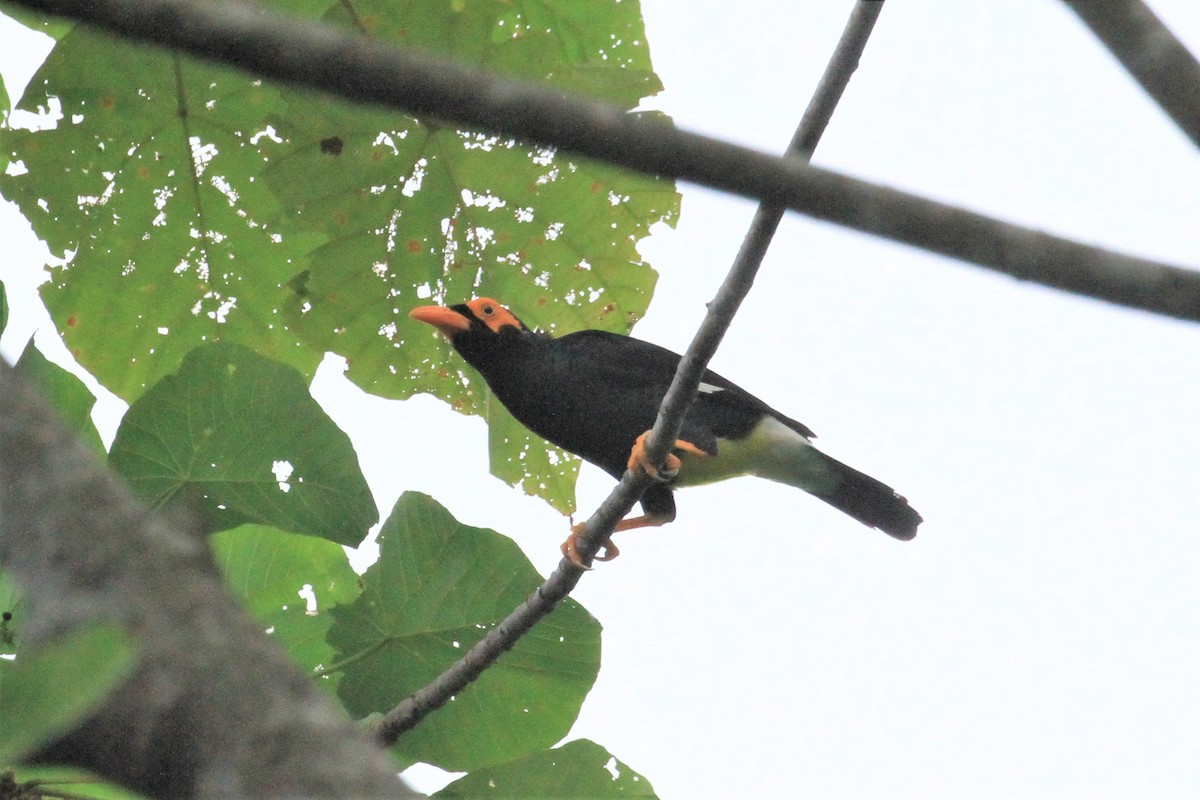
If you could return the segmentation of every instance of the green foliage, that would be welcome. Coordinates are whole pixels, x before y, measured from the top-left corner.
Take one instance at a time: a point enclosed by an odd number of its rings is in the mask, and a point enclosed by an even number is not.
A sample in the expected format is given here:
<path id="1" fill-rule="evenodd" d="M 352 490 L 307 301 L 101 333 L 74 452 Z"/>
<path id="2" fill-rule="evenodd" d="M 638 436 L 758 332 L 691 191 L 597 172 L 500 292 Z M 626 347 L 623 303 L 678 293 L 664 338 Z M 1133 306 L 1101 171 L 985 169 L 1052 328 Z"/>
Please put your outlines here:
<path id="1" fill-rule="evenodd" d="M 487 421 L 492 474 L 513 485 L 518 485 L 528 494 L 544 497 L 554 508 L 565 514 L 572 514 L 576 510 L 574 490 L 581 462 L 577 457 L 549 444 L 531 433 L 512 416 L 508 411 L 489 391 L 483 413 Z"/>
<path id="2" fill-rule="evenodd" d="M 242 343 L 311 375 L 320 355 L 302 347 L 281 320 L 281 308 L 291 294 L 285 286 L 317 240 L 298 231 L 281 238 L 261 220 L 280 214 L 273 195 L 256 179 L 266 164 L 251 140 L 281 101 L 275 89 L 255 85 L 242 73 L 123 43 L 79 26 L 60 41 L 32 81 L 19 106 L 32 111 L 58 98 L 65 118 L 52 130 L 8 132 L 8 149 L 29 171 L 0 181 L 5 195 L 16 202 L 55 256 L 77 251 L 66 266 L 55 269 L 41 292 L 59 331 L 77 360 L 108 388 L 130 402 L 173 369 L 194 346 L 215 339 Z"/>
<path id="3" fill-rule="evenodd" d="M 60 101 L 64 119 L 51 131 L 8 131 L 3 150 L 24 163 L 28 173 L 0 178 L 0 191 L 17 202 L 55 255 L 73 255 L 43 289 L 44 300 L 73 354 L 100 382 L 130 402 L 175 368 L 190 349 L 204 341 L 236 341 L 310 375 L 326 350 L 347 357 L 349 378 L 370 392 L 396 399 L 431 391 L 465 413 L 482 413 L 488 400 L 482 381 L 427 330 L 407 318 L 408 309 L 431 298 L 457 301 L 485 293 L 513 306 L 528 324 L 561 331 L 590 327 L 626 332 L 645 310 L 656 279 L 636 247 L 655 222 L 674 223 L 679 198 L 671 185 L 501 139 L 257 82 L 244 74 L 142 46 L 119 44 L 81 26 L 63 37 L 19 104 L 30 111 Z M 274 5 L 388 39 L 431 49 L 505 73 L 608 99 L 629 108 L 661 87 L 651 68 L 637 3 L 487 0 L 461 5 L 440 0 L 280 1 Z M 522 429 L 491 437 L 494 473 L 547 497 L 560 510 L 573 510 L 574 463 Z"/>
<path id="4" fill-rule="evenodd" d="M 21 613 L 21 594 L 16 585 L 4 571 L 0 571 L 0 654 L 6 655 L 15 653 L 17 644 Z"/>
<path id="5" fill-rule="evenodd" d="M 66 20 L 60 17 L 49 17 L 33 12 L 23 7 L 0 2 L 0 12 L 28 28 L 38 31 L 56 40 L 61 38 L 74 27 L 74 22 Z"/>
<path id="6" fill-rule="evenodd" d="M 450 784 L 433 796 L 443 800 L 455 798 L 507 798 L 524 800 L 573 797 L 578 798 L 655 797 L 654 791 L 646 779 L 615 758 L 601 746 L 587 740 L 575 740 L 552 750 L 535 753 L 498 766 L 477 770 Z"/>
<path id="7" fill-rule="evenodd" d="M 6 328 L 9 315 L 9 308 L 6 289 L 2 281 L 0 284 L 0 335 Z"/>
<path id="8" fill-rule="evenodd" d="M 11 102 L 3 80 L 3 76 L 0 76 L 0 126 L 3 126 L 7 121 L 10 112 Z M 0 150 L 0 173 L 2 173 L 7 169 L 9 161 L 8 154 Z M 2 332 L 7 320 L 7 306 L 4 302 L 3 312 L 0 316 L 0 332 Z M 2 299 L 4 294 L 2 284 L 0 284 L 0 299 Z"/>
<path id="9" fill-rule="evenodd" d="M 312 399 L 305 386 L 327 351 L 346 357 L 349 378 L 368 391 L 392 399 L 433 392 L 459 411 L 487 417 L 493 473 L 571 512 L 578 463 L 518 425 L 441 337 L 406 316 L 414 305 L 493 295 L 530 325 L 559 333 L 590 327 L 626 333 L 647 308 L 656 278 L 637 248 L 655 222 L 674 224 L 680 200 L 672 185 L 519 143 L 261 82 L 245 74 L 18 12 L 22 21 L 61 39 L 18 105 L 33 112 L 61 104 L 62 119 L 45 131 L 0 130 L 0 166 L 15 158 L 23 168 L 0 176 L 0 192 L 16 203 L 59 259 L 41 295 L 71 352 L 99 381 L 132 404 L 114 442 L 109 464 L 153 507 L 178 502 L 204 525 L 231 590 L 305 669 L 312 670 L 357 717 L 385 711 L 450 665 L 532 591 L 541 579 L 513 542 L 493 531 L 463 526 L 431 498 L 406 493 L 382 528 L 380 561 L 359 579 L 339 544 L 356 544 L 379 517 L 349 441 Z M 516 795 L 650 793 L 649 785 L 594 744 L 577 741 L 548 752 L 568 731 L 599 670 L 600 626 L 580 605 L 568 600 L 473 685 L 403 738 L 396 759 L 478 771 L 446 791 L 474 794 L 491 785 Z M 651 67 L 637 2 L 583 3 L 574 0 L 267 0 L 280 10 L 443 53 L 494 70 L 613 101 L 630 110 L 661 87 Z M 95 639 L 78 645 L 72 665 L 92 678 L 78 681 L 42 653 L 0 662 L 5 687 L 29 685 L 28 706 L 62 727 L 120 676 L 122 644 Z M 20 364 L 97 450 L 89 392 L 30 347 Z M 34 671 L 70 677 L 71 697 L 57 699 L 36 685 Z M 4 653 L 20 644 L 18 617 L 0 628 Z M 0 605 L 17 603 L 0 574 Z M 10 693 L 0 695 L 0 720 L 9 718 Z"/>
<path id="10" fill-rule="evenodd" d="M 350 565 L 342 547 L 323 539 L 287 533 L 266 526 L 248 525 L 214 535 L 211 540 L 215 559 L 222 569 L 231 592 L 238 597 L 281 645 L 306 669 L 311 671 L 330 664 L 334 649 L 325 641 L 332 619 L 330 608 L 352 602 L 360 593 L 359 578 Z M 307 586 L 315 598 L 315 607 L 310 611 L 300 593 Z"/>
<path id="11" fill-rule="evenodd" d="M 26 652 L 16 661 L 0 660 L 0 719 L 5 722 L 0 728 L 0 765 L 12 763 L 38 745 L 67 730 L 101 702 L 117 683 L 129 674 L 135 663 L 136 650 L 120 629 L 107 626 L 98 626 L 63 639 L 33 652 Z"/>
<path id="12" fill-rule="evenodd" d="M 73 768 L 37 765 L 20 767 L 13 771 L 14 782 L 30 794 L 26 795 L 16 794 L 13 800 L 33 800 L 37 798 L 72 800 L 142 800 L 144 795 L 97 779 L 87 771 Z M 0 798 L 4 796 L 0 790 Z"/>
<path id="13" fill-rule="evenodd" d="M 96 398 L 79 378 L 61 367 L 47 360 L 30 339 L 16 365 L 16 370 L 38 386 L 46 400 L 57 410 L 64 420 L 97 455 L 103 457 L 106 451 L 90 415 Z"/>
<path id="14" fill-rule="evenodd" d="M 293 369 L 267 359 L 239 345 L 217 342 L 189 352 L 177 374 L 166 376 L 130 408 L 117 433 L 110 455 L 110 466 L 153 508 L 183 499 L 188 510 L 199 516 L 205 530 L 219 531 L 254 522 L 329 539 L 342 544 L 356 545 L 379 518 L 376 506 L 360 470 L 352 443 L 311 397 L 302 377 Z"/>
<path id="15" fill-rule="evenodd" d="M 363 576 L 363 594 L 349 607 L 334 607 L 329 639 L 344 667 L 338 695 L 356 717 L 386 711 L 456 661 L 537 587 L 541 579 L 515 543 L 493 531 L 465 526 L 429 497 L 408 492 L 401 497 L 379 535 L 380 559 Z M 507 761 L 548 747 L 566 735 L 598 673 L 600 652 L 600 624 L 580 606 L 568 599 L 465 691 L 403 738 L 398 747 L 404 758 L 429 762 L 453 770 L 467 770 Z"/>

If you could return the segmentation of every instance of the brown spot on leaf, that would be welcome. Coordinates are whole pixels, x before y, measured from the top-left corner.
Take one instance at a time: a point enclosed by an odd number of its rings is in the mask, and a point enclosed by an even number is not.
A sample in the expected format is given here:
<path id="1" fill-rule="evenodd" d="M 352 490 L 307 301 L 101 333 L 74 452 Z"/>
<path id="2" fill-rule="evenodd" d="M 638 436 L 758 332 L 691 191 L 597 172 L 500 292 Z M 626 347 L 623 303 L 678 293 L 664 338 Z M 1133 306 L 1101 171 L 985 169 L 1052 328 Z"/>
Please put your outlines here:
<path id="1" fill-rule="evenodd" d="M 341 154 L 344 146 L 343 140 L 337 136 L 331 136 L 320 140 L 320 149 L 323 154 L 336 156 Z"/>
<path id="2" fill-rule="evenodd" d="M 410 253 L 418 253 L 422 251 L 422 244 L 419 240 L 413 239 L 408 241 L 407 248 Z"/>

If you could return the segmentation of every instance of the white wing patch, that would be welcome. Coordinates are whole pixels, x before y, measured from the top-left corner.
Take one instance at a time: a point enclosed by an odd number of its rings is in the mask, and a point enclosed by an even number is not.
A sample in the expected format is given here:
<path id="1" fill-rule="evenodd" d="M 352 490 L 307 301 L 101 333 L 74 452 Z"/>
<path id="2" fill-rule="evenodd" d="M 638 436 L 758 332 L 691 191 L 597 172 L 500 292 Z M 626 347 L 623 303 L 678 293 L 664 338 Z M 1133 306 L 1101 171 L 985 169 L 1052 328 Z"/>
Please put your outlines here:
<path id="1" fill-rule="evenodd" d="M 704 394 L 713 394 L 724 391 L 724 388 L 702 382 L 698 386 L 698 392 Z"/>

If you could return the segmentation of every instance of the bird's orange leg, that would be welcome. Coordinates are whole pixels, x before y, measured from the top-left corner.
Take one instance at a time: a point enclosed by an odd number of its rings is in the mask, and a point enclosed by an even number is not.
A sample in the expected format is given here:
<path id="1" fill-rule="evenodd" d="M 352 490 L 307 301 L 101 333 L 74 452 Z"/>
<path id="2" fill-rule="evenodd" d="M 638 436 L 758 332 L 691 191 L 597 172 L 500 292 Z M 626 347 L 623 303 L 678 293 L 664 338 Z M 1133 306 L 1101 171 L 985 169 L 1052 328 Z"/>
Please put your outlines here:
<path id="1" fill-rule="evenodd" d="M 673 452 L 668 454 L 661 471 L 645 454 L 645 442 L 651 431 L 647 431 L 637 438 L 632 448 L 627 467 L 631 472 L 643 471 L 656 480 L 664 482 L 673 479 L 681 466 L 680 458 Z M 648 514 L 622 520 L 614 527 L 613 533 L 645 527 L 657 527 L 673 521 L 674 513 L 667 515 Z M 583 569 L 589 568 L 583 561 L 577 549 L 577 540 L 586 525 L 582 523 L 572 526 L 571 533 L 561 547 L 563 555 L 574 564 Z M 687 440 L 676 440 L 673 450 L 699 457 L 706 457 L 711 455 Z M 607 561 L 615 559 L 620 552 L 610 537 L 601 543 L 601 551 L 594 560 Z"/>
<path id="2" fill-rule="evenodd" d="M 627 465 L 627 469 L 632 472 L 642 471 L 659 481 L 668 481 L 675 477 L 681 465 L 681 461 L 674 452 L 668 453 L 661 470 L 647 457 L 645 450 L 645 442 L 652 431 L 646 431 L 635 440 Z M 679 439 L 671 450 L 687 453 L 699 457 L 706 457 L 711 455 L 694 444 L 685 440 Z"/>
<path id="3" fill-rule="evenodd" d="M 663 525 L 671 521 L 673 516 L 647 514 L 638 517 L 621 520 L 613 529 L 613 533 L 644 527 L 655 527 Z M 586 523 L 581 523 L 572 526 L 570 535 L 561 546 L 562 554 L 575 565 L 583 569 L 591 568 L 582 560 L 577 548 L 577 541 L 584 529 Z M 601 542 L 601 552 L 594 557 L 596 561 L 611 561 L 621 553 L 610 537 Z"/>

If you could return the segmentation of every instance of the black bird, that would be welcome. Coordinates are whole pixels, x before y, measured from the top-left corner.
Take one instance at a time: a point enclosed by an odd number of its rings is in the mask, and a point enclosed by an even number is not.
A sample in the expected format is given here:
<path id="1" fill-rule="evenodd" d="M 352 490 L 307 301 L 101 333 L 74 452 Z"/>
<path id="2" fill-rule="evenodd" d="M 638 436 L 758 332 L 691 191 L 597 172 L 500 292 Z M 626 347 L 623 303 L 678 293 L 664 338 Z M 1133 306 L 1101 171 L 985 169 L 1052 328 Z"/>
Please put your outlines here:
<path id="1" fill-rule="evenodd" d="M 464 359 L 482 375 L 493 392 L 516 419 L 538 435 L 596 465 L 619 480 L 626 469 L 645 471 L 659 479 L 641 496 L 643 515 L 622 520 L 613 532 L 670 523 L 677 513 L 672 489 L 752 474 L 800 488 L 865 524 L 902 540 L 912 539 L 923 518 L 892 488 L 822 453 L 812 444 L 813 432 L 712 371 L 707 371 L 662 472 L 646 459 L 643 444 L 682 357 L 652 343 L 603 331 L 585 330 L 556 338 L 531 330 L 495 299 L 479 298 L 460 305 L 416 307 L 409 315 L 440 330 Z M 564 556 L 584 567 L 575 547 L 578 525 L 563 546 Z M 619 552 L 609 539 L 599 560 L 613 559 Z"/>

